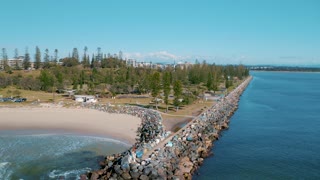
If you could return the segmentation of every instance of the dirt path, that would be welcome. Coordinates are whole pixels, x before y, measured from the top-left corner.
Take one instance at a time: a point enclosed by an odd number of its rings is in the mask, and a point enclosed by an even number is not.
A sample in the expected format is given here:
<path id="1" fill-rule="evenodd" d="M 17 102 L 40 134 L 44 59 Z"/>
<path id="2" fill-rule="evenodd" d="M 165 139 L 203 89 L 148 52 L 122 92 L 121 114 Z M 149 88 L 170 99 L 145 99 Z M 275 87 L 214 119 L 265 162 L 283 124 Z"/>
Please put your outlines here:
<path id="1" fill-rule="evenodd" d="M 149 157 L 155 149 L 162 148 L 164 147 L 166 143 L 168 143 L 171 139 L 176 133 L 177 131 L 181 130 L 184 126 L 188 124 L 195 118 L 205 110 L 202 110 L 201 112 L 201 108 L 196 108 L 191 114 L 193 115 L 180 115 L 168 114 L 160 112 L 158 112 L 162 115 L 163 119 L 163 124 L 165 127 L 167 131 L 171 131 L 172 132 L 170 136 L 169 136 L 164 140 L 154 147 L 149 151 L 143 155 L 142 159 L 145 159 Z"/>

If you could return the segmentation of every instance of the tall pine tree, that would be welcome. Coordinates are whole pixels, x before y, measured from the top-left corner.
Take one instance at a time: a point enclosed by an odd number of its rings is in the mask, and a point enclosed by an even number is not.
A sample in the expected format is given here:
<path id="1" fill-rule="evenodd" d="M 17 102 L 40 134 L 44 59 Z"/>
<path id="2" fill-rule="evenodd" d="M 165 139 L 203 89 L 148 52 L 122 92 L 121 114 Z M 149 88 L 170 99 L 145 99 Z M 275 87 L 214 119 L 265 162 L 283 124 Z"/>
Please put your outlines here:
<path id="1" fill-rule="evenodd" d="M 94 56 L 95 57 L 93 53 L 91 63 L 90 65 L 91 69 L 95 68 L 95 64 L 96 64 L 95 60 Z"/>
<path id="2" fill-rule="evenodd" d="M 207 84 L 206 84 L 208 91 L 214 90 L 213 89 L 213 80 L 212 73 L 210 72 L 208 73 Z"/>
<path id="3" fill-rule="evenodd" d="M 82 60 L 82 62 L 81 63 L 84 68 L 89 68 L 90 66 L 90 62 L 88 58 L 89 58 L 87 54 L 88 49 L 86 45 L 84 48 L 84 54 Z"/>
<path id="4" fill-rule="evenodd" d="M 25 55 L 23 62 L 23 67 L 25 70 L 29 70 L 30 67 L 31 69 L 30 56 L 30 55 L 28 51 L 28 48 L 26 48 Z"/>
<path id="5" fill-rule="evenodd" d="M 169 102 L 168 98 L 170 93 L 170 76 L 169 72 L 166 71 L 163 76 L 163 83 L 162 81 L 163 87 L 164 97 L 164 101 L 166 105 L 166 111 L 168 111 L 168 106 Z"/>
<path id="6" fill-rule="evenodd" d="M 2 62 L 3 66 L 1 68 L 5 70 L 6 71 L 10 69 L 9 65 L 8 64 L 8 58 L 6 48 L 2 48 L 2 58 L 3 64 Z"/>
<path id="7" fill-rule="evenodd" d="M 14 59 L 18 59 L 19 57 L 19 53 L 17 48 L 15 48 L 14 53 Z"/>
<path id="8" fill-rule="evenodd" d="M 36 46 L 36 51 L 35 58 L 34 67 L 35 69 L 39 69 L 41 66 L 41 54 L 40 50 L 38 46 Z"/>
<path id="9" fill-rule="evenodd" d="M 154 97 L 155 101 L 157 110 L 158 108 L 158 98 L 157 98 L 159 94 L 161 89 L 160 82 L 160 74 L 159 72 L 155 72 L 151 77 L 150 88 L 151 86 L 151 95 Z"/>
<path id="10" fill-rule="evenodd" d="M 73 48 L 72 57 L 72 58 L 76 60 L 79 65 L 79 56 L 78 49 L 77 48 Z"/>
<path id="11" fill-rule="evenodd" d="M 50 68 L 50 64 L 49 51 L 50 50 L 46 49 L 44 55 L 43 62 L 44 60 L 43 64 L 43 68 Z"/>
<path id="12" fill-rule="evenodd" d="M 53 62 L 55 65 L 58 61 L 58 49 L 55 49 L 54 52 Z"/>
<path id="13" fill-rule="evenodd" d="M 180 100 L 182 93 L 182 84 L 180 80 L 176 80 L 174 83 L 173 87 L 175 99 L 174 97 L 174 104 L 177 108 L 177 111 L 181 102 L 180 101 Z"/>
<path id="14" fill-rule="evenodd" d="M 19 53 L 17 48 L 15 48 L 14 53 L 15 64 L 15 68 L 16 70 L 20 70 L 20 67 L 18 59 L 19 57 Z"/>

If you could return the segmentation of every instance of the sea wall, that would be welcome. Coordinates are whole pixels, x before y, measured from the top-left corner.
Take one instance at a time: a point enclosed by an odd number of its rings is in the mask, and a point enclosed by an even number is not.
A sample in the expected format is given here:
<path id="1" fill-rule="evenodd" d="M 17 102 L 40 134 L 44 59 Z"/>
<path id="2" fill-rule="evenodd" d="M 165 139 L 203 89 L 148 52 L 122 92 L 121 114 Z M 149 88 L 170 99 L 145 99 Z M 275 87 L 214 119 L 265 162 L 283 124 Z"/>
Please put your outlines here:
<path id="1" fill-rule="evenodd" d="M 206 110 L 177 132 L 165 140 L 170 134 L 164 130 L 162 123 L 162 118 L 158 112 L 152 110 L 129 106 L 117 107 L 98 105 L 90 107 L 111 113 L 122 113 L 129 114 L 142 118 L 141 127 L 137 131 L 137 141 L 128 151 L 118 154 L 107 156 L 104 161 L 100 163 L 101 169 L 96 171 L 91 172 L 81 178 L 98 179 L 140 179 L 144 180 L 151 179 L 191 179 L 193 174 L 202 163 L 205 157 L 209 156 L 213 142 L 219 138 L 219 132 L 224 129 L 228 128 L 229 119 L 238 107 L 238 103 L 240 96 L 253 77 L 249 77 L 241 84 L 224 98 L 220 99 L 218 103 Z M 158 144 L 157 148 L 154 147 Z"/>

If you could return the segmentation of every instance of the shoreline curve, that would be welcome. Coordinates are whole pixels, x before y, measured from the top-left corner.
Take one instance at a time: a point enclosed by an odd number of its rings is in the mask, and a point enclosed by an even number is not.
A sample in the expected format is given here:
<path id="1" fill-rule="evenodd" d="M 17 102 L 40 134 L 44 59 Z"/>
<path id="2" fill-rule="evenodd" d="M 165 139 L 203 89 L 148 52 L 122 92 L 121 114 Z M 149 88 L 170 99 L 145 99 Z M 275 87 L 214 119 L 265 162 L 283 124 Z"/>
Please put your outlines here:
<path id="1" fill-rule="evenodd" d="M 14 108 L 0 107 L 0 131 L 18 131 L 29 130 L 55 132 L 71 133 L 77 135 L 81 135 L 97 137 L 103 137 L 120 141 L 131 145 L 136 142 L 136 130 L 140 125 L 141 119 L 137 117 L 125 114 L 116 114 L 103 112 L 92 109 L 82 108 L 58 108 L 54 107 L 46 108 L 32 107 Z"/>

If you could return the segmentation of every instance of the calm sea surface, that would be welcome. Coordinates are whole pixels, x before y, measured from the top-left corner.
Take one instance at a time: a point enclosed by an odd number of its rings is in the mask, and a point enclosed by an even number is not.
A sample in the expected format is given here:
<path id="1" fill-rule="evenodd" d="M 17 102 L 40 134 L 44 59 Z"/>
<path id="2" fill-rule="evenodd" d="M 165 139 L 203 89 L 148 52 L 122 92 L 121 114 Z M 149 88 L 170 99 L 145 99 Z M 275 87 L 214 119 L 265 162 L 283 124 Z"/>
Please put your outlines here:
<path id="1" fill-rule="evenodd" d="M 110 139 L 69 134 L 53 133 L 37 131 L 0 131 L 0 180 L 15 179 L 33 180 L 40 179 L 46 180 L 49 179 L 79 179 L 79 175 L 85 173 L 90 170 L 99 168 L 98 163 L 102 160 L 105 155 L 115 153 L 121 152 L 128 149 L 128 145 Z"/>
<path id="2" fill-rule="evenodd" d="M 231 119 L 230 129 L 223 132 L 219 141 L 216 141 L 213 150 L 214 156 L 207 158 L 199 170 L 199 175 L 195 175 L 194 179 L 200 180 L 209 179 L 320 179 L 320 73 L 297 73 L 275 72 L 251 72 L 254 78 L 242 96 L 239 104 L 239 108 Z"/>

